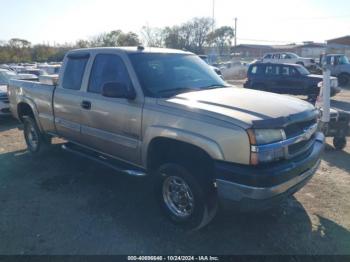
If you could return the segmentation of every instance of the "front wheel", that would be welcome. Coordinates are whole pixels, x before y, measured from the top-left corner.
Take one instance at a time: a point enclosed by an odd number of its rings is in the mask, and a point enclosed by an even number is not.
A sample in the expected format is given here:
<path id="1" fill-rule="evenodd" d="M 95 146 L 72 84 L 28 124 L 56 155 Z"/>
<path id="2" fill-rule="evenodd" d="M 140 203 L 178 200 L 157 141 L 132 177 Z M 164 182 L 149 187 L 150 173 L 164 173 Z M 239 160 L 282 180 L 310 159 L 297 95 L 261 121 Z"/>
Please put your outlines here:
<path id="1" fill-rule="evenodd" d="M 45 137 L 40 131 L 34 119 L 30 117 L 25 117 L 23 123 L 24 121 L 24 135 L 25 141 L 27 145 L 28 151 L 33 154 L 37 154 L 47 148 L 50 143 L 50 139 Z"/>
<path id="2" fill-rule="evenodd" d="M 160 166 L 156 173 L 157 178 L 156 189 L 156 195 L 162 210 L 172 222 L 188 230 L 201 228 L 208 224 L 215 216 L 217 208 L 217 202 L 216 195 L 214 191 L 214 185 L 210 186 L 210 183 L 200 183 L 195 176 L 184 167 L 180 165 L 172 163 L 168 163 Z"/>
<path id="3" fill-rule="evenodd" d="M 346 137 L 334 137 L 333 140 L 333 144 L 335 148 L 335 149 L 339 150 L 343 150 L 346 146 L 347 142 Z"/>
<path id="4" fill-rule="evenodd" d="M 348 74 L 342 73 L 344 74 L 340 74 L 338 77 L 339 85 L 342 86 L 346 86 L 350 84 L 350 75 Z"/>

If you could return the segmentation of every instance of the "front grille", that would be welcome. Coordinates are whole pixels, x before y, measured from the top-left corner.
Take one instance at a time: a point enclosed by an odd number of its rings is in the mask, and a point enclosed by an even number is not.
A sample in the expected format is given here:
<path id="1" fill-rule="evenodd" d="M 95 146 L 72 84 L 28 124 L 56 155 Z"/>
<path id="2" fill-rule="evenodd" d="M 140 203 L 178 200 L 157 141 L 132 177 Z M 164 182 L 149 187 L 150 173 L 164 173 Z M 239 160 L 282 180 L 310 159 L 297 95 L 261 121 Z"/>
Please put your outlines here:
<path id="1" fill-rule="evenodd" d="M 317 121 L 316 119 L 312 119 L 307 121 L 294 123 L 289 125 L 284 129 L 286 136 L 286 138 L 289 138 L 294 137 L 303 133 L 304 131 L 304 130 L 317 123 Z"/>
<path id="2" fill-rule="evenodd" d="M 0 101 L 5 103 L 9 103 L 9 100 L 7 95 L 3 96 L 0 96 Z"/>
<path id="3" fill-rule="evenodd" d="M 297 122 L 289 125 L 283 130 L 285 130 L 286 138 L 291 138 L 302 135 L 302 134 L 306 133 L 305 130 L 307 130 L 318 122 L 316 118 L 305 121 L 301 122 Z M 292 158 L 297 156 L 305 152 L 311 148 L 315 141 L 315 134 L 313 134 L 309 139 L 300 141 L 300 142 L 288 146 L 288 158 Z"/>
<path id="4" fill-rule="evenodd" d="M 309 149 L 313 144 L 315 140 L 313 135 L 309 140 L 305 140 L 295 144 L 289 146 L 288 149 L 288 153 L 290 157 L 293 157 L 302 153 Z"/>

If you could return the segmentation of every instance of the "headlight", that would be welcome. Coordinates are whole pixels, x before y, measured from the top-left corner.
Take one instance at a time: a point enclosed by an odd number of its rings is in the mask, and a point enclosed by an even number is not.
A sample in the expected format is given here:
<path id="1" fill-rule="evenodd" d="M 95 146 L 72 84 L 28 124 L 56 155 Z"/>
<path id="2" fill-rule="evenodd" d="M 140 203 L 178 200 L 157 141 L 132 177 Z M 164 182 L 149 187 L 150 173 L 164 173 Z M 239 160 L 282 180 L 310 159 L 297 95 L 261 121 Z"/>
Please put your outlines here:
<path id="1" fill-rule="evenodd" d="M 248 134 L 251 146 L 251 158 L 250 160 L 251 164 L 256 165 L 260 163 L 265 163 L 270 162 L 277 161 L 285 157 L 285 151 L 283 147 L 269 147 L 269 144 L 277 143 L 285 139 L 285 134 L 284 130 L 280 129 L 248 129 Z M 265 145 L 263 148 L 258 145 Z"/>
<path id="2" fill-rule="evenodd" d="M 280 129 L 250 129 L 248 132 L 250 140 L 253 146 L 254 145 L 261 145 L 279 141 L 284 140 L 285 136 L 284 130 Z"/>

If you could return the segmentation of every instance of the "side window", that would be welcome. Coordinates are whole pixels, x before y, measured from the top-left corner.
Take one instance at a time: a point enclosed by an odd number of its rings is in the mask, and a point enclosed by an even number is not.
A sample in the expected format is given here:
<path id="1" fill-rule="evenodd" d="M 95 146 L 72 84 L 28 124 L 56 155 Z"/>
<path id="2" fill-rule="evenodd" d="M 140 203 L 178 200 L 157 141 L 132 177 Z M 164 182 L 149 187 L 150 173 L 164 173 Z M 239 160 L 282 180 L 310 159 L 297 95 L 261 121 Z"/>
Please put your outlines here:
<path id="1" fill-rule="evenodd" d="M 290 74 L 290 70 L 288 69 L 291 69 L 287 66 L 283 66 L 282 68 L 282 72 L 281 72 L 283 76 L 289 76 Z"/>
<path id="2" fill-rule="evenodd" d="M 271 59 L 271 54 L 266 54 L 268 55 L 265 55 L 264 59 Z"/>
<path id="3" fill-rule="evenodd" d="M 279 74 L 279 71 L 277 66 L 269 65 L 267 65 L 265 71 L 265 75 L 270 76 L 274 76 Z"/>
<path id="4" fill-rule="evenodd" d="M 256 65 L 252 67 L 251 70 L 251 74 L 255 74 L 253 75 L 257 74 L 258 68 Z"/>
<path id="5" fill-rule="evenodd" d="M 80 90 L 82 81 L 87 63 L 89 58 L 88 56 L 77 57 L 71 56 L 73 57 L 68 57 L 68 59 L 64 73 L 63 78 L 62 87 L 66 89 L 79 90 Z"/>
<path id="6" fill-rule="evenodd" d="M 105 83 L 114 82 L 124 83 L 126 86 L 130 87 L 131 83 L 128 73 L 123 61 L 118 55 L 106 54 L 101 54 L 96 56 L 92 69 L 89 82 L 88 92 L 97 93 L 101 93 L 102 87 Z"/>
<path id="7" fill-rule="evenodd" d="M 290 67 L 290 75 L 293 76 L 297 76 L 298 75 L 298 71 L 293 67 Z"/>

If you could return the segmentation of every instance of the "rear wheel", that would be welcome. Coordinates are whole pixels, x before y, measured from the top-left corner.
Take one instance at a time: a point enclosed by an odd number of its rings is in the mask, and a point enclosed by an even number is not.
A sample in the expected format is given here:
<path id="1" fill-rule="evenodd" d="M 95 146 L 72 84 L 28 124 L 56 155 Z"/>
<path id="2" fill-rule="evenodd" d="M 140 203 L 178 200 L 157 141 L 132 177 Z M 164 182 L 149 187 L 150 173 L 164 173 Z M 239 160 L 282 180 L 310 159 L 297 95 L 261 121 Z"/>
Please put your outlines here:
<path id="1" fill-rule="evenodd" d="M 169 219 L 174 223 L 188 230 L 201 228 L 208 224 L 215 216 L 217 208 L 217 201 L 215 191 L 213 184 L 204 182 L 199 182 L 195 175 L 182 165 L 174 163 L 167 163 L 162 165 L 157 169 L 156 176 L 157 180 L 156 187 L 156 194 L 161 208 Z"/>
<path id="2" fill-rule="evenodd" d="M 33 154 L 37 154 L 40 152 L 44 151 L 49 146 L 51 142 L 50 138 L 43 135 L 40 131 L 34 119 L 30 117 L 24 117 L 24 135 L 25 141 L 27 145 L 28 151 Z"/>

